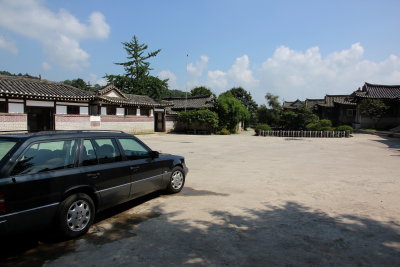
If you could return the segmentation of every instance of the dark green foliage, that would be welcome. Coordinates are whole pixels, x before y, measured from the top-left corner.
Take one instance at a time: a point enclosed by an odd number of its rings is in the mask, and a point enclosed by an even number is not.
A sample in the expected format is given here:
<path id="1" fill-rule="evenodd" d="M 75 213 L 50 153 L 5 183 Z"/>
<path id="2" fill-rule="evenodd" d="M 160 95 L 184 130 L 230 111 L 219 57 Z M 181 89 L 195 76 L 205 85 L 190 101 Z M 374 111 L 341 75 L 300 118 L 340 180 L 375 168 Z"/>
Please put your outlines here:
<path id="1" fill-rule="evenodd" d="M 90 88 L 82 78 L 76 78 L 78 79 L 68 80 L 63 81 L 63 83 L 71 86 L 85 90 L 89 90 Z"/>
<path id="2" fill-rule="evenodd" d="M 221 129 L 225 128 L 234 134 L 237 130 L 238 124 L 242 121 L 249 120 L 250 114 L 246 108 L 241 104 L 241 102 L 234 97 L 232 95 L 230 92 L 225 92 L 218 97 L 218 109 L 219 125 Z"/>
<path id="3" fill-rule="evenodd" d="M 169 90 L 165 96 L 163 97 L 166 98 L 172 97 L 170 98 L 177 97 L 186 97 L 187 93 L 183 91 L 175 89 L 173 90 Z"/>
<path id="4" fill-rule="evenodd" d="M 20 73 L 16 74 L 11 73 L 7 71 L 0 71 L 0 75 L 15 76 L 24 77 L 29 78 L 38 79 L 40 78 L 27 74 L 29 73 L 24 74 Z"/>
<path id="5" fill-rule="evenodd" d="M 278 100 L 280 96 L 276 96 L 269 93 L 268 92 L 266 96 L 265 97 L 267 101 L 268 107 L 260 109 L 258 113 L 259 115 L 263 117 L 263 120 L 265 117 L 265 121 L 258 121 L 261 122 L 267 123 L 270 125 L 274 127 L 280 127 L 282 123 L 282 114 L 283 110 L 281 105 Z"/>
<path id="6" fill-rule="evenodd" d="M 334 130 L 339 131 L 350 131 L 351 134 L 352 132 L 353 134 L 354 130 L 351 126 L 346 125 L 342 125 L 335 128 L 337 129 Z"/>
<path id="7" fill-rule="evenodd" d="M 259 135 L 261 130 L 264 131 L 269 131 L 273 129 L 268 125 L 266 124 L 258 124 L 254 129 L 257 136 Z"/>
<path id="8" fill-rule="evenodd" d="M 267 114 L 268 110 L 266 106 L 267 105 L 260 105 L 259 107 L 258 105 L 257 112 L 257 121 L 260 123 L 267 123 Z"/>
<path id="9" fill-rule="evenodd" d="M 315 131 L 334 130 L 333 126 L 332 128 L 332 123 L 330 120 L 324 119 L 325 120 L 320 120 L 316 122 L 312 122 L 306 125 L 306 129 L 308 130 Z"/>
<path id="10" fill-rule="evenodd" d="M 196 87 L 190 90 L 190 95 L 193 96 L 200 96 L 209 95 L 213 94 L 211 90 L 208 88 L 204 86 L 199 86 L 197 87 Z"/>
<path id="11" fill-rule="evenodd" d="M 307 129 L 306 126 L 311 123 L 315 123 L 318 122 L 318 116 L 314 114 L 310 108 L 306 107 L 302 107 L 293 111 L 284 111 L 282 115 L 282 125 L 284 129 L 289 130 L 303 130 Z"/>
<path id="12" fill-rule="evenodd" d="M 107 81 L 126 93 L 145 95 L 147 95 L 159 101 L 164 96 L 168 94 L 168 79 L 162 80 L 157 77 L 150 75 L 150 64 L 148 60 L 156 56 L 161 51 L 160 49 L 150 52 L 145 53 L 148 48 L 147 44 L 140 44 L 135 35 L 130 42 L 122 42 L 123 46 L 128 55 L 127 57 L 128 61 L 120 63 L 114 63 L 124 67 L 125 73 L 124 75 L 106 75 Z"/>
<path id="13" fill-rule="evenodd" d="M 360 104 L 359 106 L 361 114 L 370 118 L 375 121 L 375 126 L 377 125 L 376 124 L 380 119 L 387 111 L 390 107 L 386 105 L 385 104 L 384 102 L 378 99 L 363 99 Z"/>
<path id="14" fill-rule="evenodd" d="M 201 129 L 209 129 L 212 133 L 218 126 L 218 116 L 216 113 L 211 111 L 207 109 L 203 109 L 201 110 L 193 110 L 185 112 L 182 112 L 178 113 L 178 122 L 182 123 L 187 126 L 185 127 L 188 128 L 192 128 L 194 129 L 198 127 Z"/>
<path id="15" fill-rule="evenodd" d="M 239 100 L 242 104 L 248 111 L 250 115 L 249 121 L 245 121 L 245 127 L 246 129 L 249 124 L 255 124 L 257 121 L 257 106 L 256 102 L 252 98 L 251 94 L 241 87 L 235 87 L 227 91 L 232 94 L 232 96 Z"/>

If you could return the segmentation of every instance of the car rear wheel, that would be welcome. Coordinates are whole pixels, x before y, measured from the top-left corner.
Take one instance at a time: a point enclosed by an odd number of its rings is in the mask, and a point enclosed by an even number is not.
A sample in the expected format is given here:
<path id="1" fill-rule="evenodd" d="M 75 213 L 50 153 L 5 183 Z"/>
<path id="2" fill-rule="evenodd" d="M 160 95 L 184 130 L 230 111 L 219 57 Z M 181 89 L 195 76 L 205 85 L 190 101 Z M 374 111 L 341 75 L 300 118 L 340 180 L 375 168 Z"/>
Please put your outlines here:
<path id="1" fill-rule="evenodd" d="M 169 183 L 167 187 L 167 191 L 170 193 L 177 193 L 181 191 L 184 185 L 185 181 L 185 176 L 183 171 L 182 168 L 178 167 L 175 167 L 172 171 Z"/>
<path id="2" fill-rule="evenodd" d="M 94 219 L 95 211 L 94 205 L 92 199 L 87 195 L 82 193 L 78 193 L 70 196 L 63 201 L 60 206 L 60 210 L 58 215 L 58 219 L 59 229 L 62 236 L 66 238 L 74 238 L 82 235 L 87 232 Z"/>

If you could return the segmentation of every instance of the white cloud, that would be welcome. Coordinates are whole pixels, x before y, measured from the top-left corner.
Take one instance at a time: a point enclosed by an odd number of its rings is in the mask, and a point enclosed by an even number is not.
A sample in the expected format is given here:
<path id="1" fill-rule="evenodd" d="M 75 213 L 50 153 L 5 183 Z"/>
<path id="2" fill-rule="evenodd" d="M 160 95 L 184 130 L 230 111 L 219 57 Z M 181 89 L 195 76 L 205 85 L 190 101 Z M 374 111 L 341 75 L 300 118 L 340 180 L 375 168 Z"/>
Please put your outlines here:
<path id="1" fill-rule="evenodd" d="M 210 71 L 208 72 L 207 83 L 211 88 L 215 88 L 221 90 L 226 88 L 228 84 L 227 75 L 225 72 L 218 70 L 214 70 L 216 71 Z"/>
<path id="2" fill-rule="evenodd" d="M 230 67 L 230 69 L 226 72 L 220 70 L 208 71 L 207 80 L 207 85 L 213 88 L 217 89 L 218 92 L 229 89 L 235 86 L 239 86 L 243 87 L 247 90 L 256 88 L 260 82 L 254 77 L 252 70 L 249 69 L 250 65 L 250 61 L 248 55 L 244 55 L 235 59 L 235 63 Z"/>
<path id="3" fill-rule="evenodd" d="M 18 53 L 18 49 L 13 41 L 3 35 L 0 35 L 0 48 L 1 48 L 15 55 L 19 54 Z"/>
<path id="4" fill-rule="evenodd" d="M 89 24 L 82 24 L 77 18 L 64 9 L 62 9 L 57 13 L 50 10 L 43 5 L 43 1 L 37 0 L 2 0 L 0 3 L 0 26 L 26 37 L 36 40 L 43 44 L 44 51 L 52 63 L 60 65 L 71 70 L 80 70 L 88 65 L 89 54 L 80 47 L 80 41 L 86 39 L 103 39 L 109 36 L 110 28 L 102 14 L 98 12 L 93 12 L 89 17 Z"/>
<path id="5" fill-rule="evenodd" d="M 203 56 L 200 57 L 200 60 L 194 63 L 189 63 L 187 66 L 187 71 L 191 74 L 196 78 L 200 77 L 205 69 L 206 69 L 209 59 L 208 57 L 203 55 Z"/>
<path id="6" fill-rule="evenodd" d="M 45 62 L 43 62 L 42 65 L 42 69 L 45 71 L 49 71 L 51 69 L 51 65 L 49 63 Z"/>
<path id="7" fill-rule="evenodd" d="M 296 51 L 284 46 L 280 46 L 275 50 L 274 54 L 263 63 L 260 72 L 260 86 L 255 95 L 260 99 L 267 91 L 281 96 L 281 99 L 290 100 L 310 98 L 322 98 L 327 94 L 350 94 L 365 82 L 388 84 L 400 84 L 400 57 L 393 55 L 380 62 L 375 62 L 364 59 L 364 49 L 359 43 L 355 43 L 350 48 L 338 52 L 334 52 L 324 57 L 322 56 L 318 47 L 314 47 L 310 48 L 304 52 L 300 51 Z"/>
<path id="8" fill-rule="evenodd" d="M 95 74 L 90 74 L 88 78 L 88 82 L 93 86 L 96 84 L 97 84 L 101 86 L 106 86 L 107 84 L 107 80 L 104 78 L 100 78 Z"/>
<path id="9" fill-rule="evenodd" d="M 165 79 L 169 79 L 168 82 L 169 88 L 172 89 L 176 89 L 177 87 L 177 78 L 175 74 L 171 71 L 167 70 L 163 70 L 158 73 L 158 77 L 163 80 Z"/>
<path id="10" fill-rule="evenodd" d="M 400 84 L 400 56 L 392 55 L 381 61 L 372 61 L 364 58 L 364 49 L 360 43 L 356 43 L 347 49 L 333 52 L 325 56 L 321 54 L 319 47 L 312 47 L 304 51 L 297 51 L 285 46 L 281 46 L 276 49 L 270 58 L 266 59 L 259 67 L 253 66 L 247 54 L 237 58 L 234 63 L 228 70 L 216 70 L 208 71 L 205 85 L 213 89 L 217 94 L 236 86 L 241 86 L 250 92 L 255 100 L 260 104 L 265 103 L 264 95 L 269 92 L 280 96 L 280 100 L 290 100 L 310 98 L 322 98 L 327 94 L 350 94 L 366 82 L 382 84 Z"/>
<path id="11" fill-rule="evenodd" d="M 232 66 L 228 72 L 228 76 L 234 81 L 236 86 L 242 86 L 246 88 L 249 88 L 257 86 L 259 82 L 258 80 L 254 78 L 252 71 L 249 68 L 250 63 L 249 59 L 247 55 L 243 55 L 243 56 L 236 58 L 235 64 L 233 65 Z"/>

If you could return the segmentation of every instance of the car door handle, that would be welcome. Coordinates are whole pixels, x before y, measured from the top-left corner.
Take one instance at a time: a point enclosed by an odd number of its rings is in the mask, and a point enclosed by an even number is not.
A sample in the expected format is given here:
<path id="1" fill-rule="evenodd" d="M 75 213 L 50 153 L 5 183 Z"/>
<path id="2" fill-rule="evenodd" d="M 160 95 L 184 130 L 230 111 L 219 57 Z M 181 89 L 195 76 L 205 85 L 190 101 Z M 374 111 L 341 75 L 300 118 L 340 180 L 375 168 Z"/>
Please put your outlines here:
<path id="1" fill-rule="evenodd" d="M 96 178 L 101 174 L 99 173 L 90 173 L 86 174 L 88 176 L 86 177 Z"/>
<path id="2" fill-rule="evenodd" d="M 130 166 L 130 170 L 134 172 L 138 171 L 139 167 L 135 166 Z"/>

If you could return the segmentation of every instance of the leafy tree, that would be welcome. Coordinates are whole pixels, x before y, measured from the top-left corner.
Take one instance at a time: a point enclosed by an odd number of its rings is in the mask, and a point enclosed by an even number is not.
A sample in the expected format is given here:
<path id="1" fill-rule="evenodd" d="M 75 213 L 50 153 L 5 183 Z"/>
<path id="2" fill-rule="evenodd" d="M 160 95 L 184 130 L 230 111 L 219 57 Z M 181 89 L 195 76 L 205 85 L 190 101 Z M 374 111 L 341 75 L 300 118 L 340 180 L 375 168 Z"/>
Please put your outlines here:
<path id="1" fill-rule="evenodd" d="M 175 89 L 171 90 L 169 90 L 165 96 L 163 97 L 165 98 L 167 98 L 172 97 L 170 98 L 177 97 L 186 97 L 187 93 L 183 91 Z"/>
<path id="2" fill-rule="evenodd" d="M 252 98 L 251 94 L 241 87 L 235 87 L 227 91 L 232 94 L 232 96 L 239 100 L 242 104 L 248 111 L 250 115 L 250 117 L 249 121 L 245 121 L 245 127 L 246 129 L 249 123 L 254 124 L 257 122 L 257 106 L 256 102 Z"/>
<path id="3" fill-rule="evenodd" d="M 180 122 L 186 125 L 186 127 L 190 127 L 195 128 L 197 123 L 198 127 L 203 129 L 206 128 L 210 130 L 213 133 L 218 126 L 218 117 L 217 113 L 214 112 L 207 109 L 202 109 L 200 110 L 193 110 L 185 112 L 182 112 L 178 113 L 178 122 Z"/>
<path id="4" fill-rule="evenodd" d="M 370 118 L 374 121 L 374 126 L 376 129 L 376 125 L 381 118 L 387 111 L 390 107 L 386 105 L 385 104 L 384 102 L 378 99 L 363 99 L 360 104 L 359 106 L 361 114 Z"/>
<path id="5" fill-rule="evenodd" d="M 257 120 L 259 123 L 266 124 L 267 122 L 267 114 L 268 110 L 266 105 L 260 105 L 259 107 L 258 105 L 257 112 Z"/>
<path id="6" fill-rule="evenodd" d="M 272 95 L 271 93 L 267 93 L 265 97 L 267 101 L 268 107 L 264 112 L 266 112 L 260 116 L 264 116 L 265 118 L 265 123 L 267 123 L 272 126 L 276 127 L 280 127 L 282 123 L 282 114 L 283 110 L 281 105 L 278 100 L 280 96 Z"/>
<path id="7" fill-rule="evenodd" d="M 65 80 L 63 83 L 71 86 L 85 90 L 89 90 L 90 88 L 83 79 L 79 78 L 71 80 Z"/>
<path id="8" fill-rule="evenodd" d="M 319 120 L 317 115 L 314 114 L 310 108 L 304 106 L 296 110 L 291 111 L 293 110 L 284 111 L 282 114 L 282 125 L 284 129 L 291 130 L 305 130 L 307 125 L 311 123 L 315 123 Z"/>
<path id="9" fill-rule="evenodd" d="M 148 95 L 158 100 L 160 100 L 162 96 L 166 94 L 168 90 L 168 85 L 167 83 L 168 79 L 162 80 L 157 77 L 149 75 L 151 70 L 148 60 L 156 56 L 161 51 L 160 49 L 150 52 L 145 53 L 148 48 L 147 44 L 140 44 L 135 35 L 130 42 L 122 42 L 124 48 L 128 55 L 127 57 L 128 61 L 114 64 L 123 66 L 125 71 L 124 75 L 106 75 L 105 78 L 111 83 L 126 93 Z"/>
<path id="10" fill-rule="evenodd" d="M 193 96 L 200 96 L 213 94 L 211 90 L 208 88 L 204 86 L 197 86 L 199 87 L 194 87 L 194 88 L 190 90 L 190 95 Z"/>
<path id="11" fill-rule="evenodd" d="M 230 92 L 225 92 L 218 97 L 218 107 L 219 125 L 221 129 L 228 129 L 231 133 L 235 133 L 237 131 L 237 127 L 240 122 L 243 121 L 249 120 L 250 114 L 246 108 L 242 105 L 240 101 L 235 98 Z"/>

